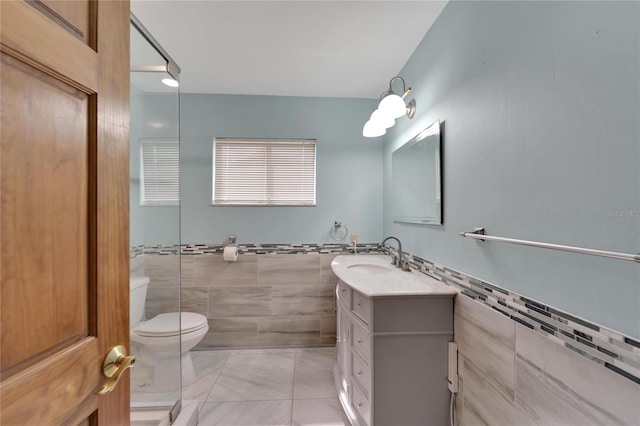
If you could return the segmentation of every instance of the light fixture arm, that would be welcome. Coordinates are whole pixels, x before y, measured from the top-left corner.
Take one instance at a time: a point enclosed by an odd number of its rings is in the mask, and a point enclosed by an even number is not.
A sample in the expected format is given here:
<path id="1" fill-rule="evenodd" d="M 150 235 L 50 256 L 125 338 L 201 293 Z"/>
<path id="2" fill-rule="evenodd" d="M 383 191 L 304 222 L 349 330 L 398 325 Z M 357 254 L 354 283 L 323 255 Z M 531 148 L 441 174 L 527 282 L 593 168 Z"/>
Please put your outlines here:
<path id="1" fill-rule="evenodd" d="M 403 85 L 402 94 L 400 97 L 404 100 L 407 95 L 412 91 L 412 87 L 406 87 L 406 84 L 403 78 L 399 76 L 395 76 L 390 80 L 389 87 L 388 91 L 382 94 L 383 98 L 388 95 L 395 94 L 392 88 L 392 85 L 395 80 L 400 80 Z M 407 105 L 406 111 L 406 115 L 409 119 L 413 118 L 415 114 L 416 104 L 415 99 L 411 99 Z"/>
<path id="2" fill-rule="evenodd" d="M 403 78 L 399 76 L 395 76 L 390 80 L 389 87 L 389 92 L 392 92 L 393 94 L 392 85 L 394 80 L 399 79 L 401 82 L 402 80 L 403 88 L 403 92 L 407 91 L 406 90 L 406 86 L 405 82 Z M 408 89 L 411 90 L 411 88 Z"/>

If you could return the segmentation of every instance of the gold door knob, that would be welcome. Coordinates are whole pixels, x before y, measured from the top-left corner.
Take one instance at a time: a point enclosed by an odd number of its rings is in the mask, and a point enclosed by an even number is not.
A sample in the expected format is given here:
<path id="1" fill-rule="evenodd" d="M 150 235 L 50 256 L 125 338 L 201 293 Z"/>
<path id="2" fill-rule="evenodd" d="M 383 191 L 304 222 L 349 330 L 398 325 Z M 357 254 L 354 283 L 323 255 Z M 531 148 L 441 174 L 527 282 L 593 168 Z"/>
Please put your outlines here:
<path id="1" fill-rule="evenodd" d="M 96 391 L 96 395 L 103 395 L 112 391 L 119 381 L 124 371 L 129 368 L 134 366 L 135 362 L 135 356 L 127 356 L 125 347 L 121 345 L 118 345 L 111 348 L 107 354 L 103 362 L 103 373 L 108 379 L 102 387 Z"/>

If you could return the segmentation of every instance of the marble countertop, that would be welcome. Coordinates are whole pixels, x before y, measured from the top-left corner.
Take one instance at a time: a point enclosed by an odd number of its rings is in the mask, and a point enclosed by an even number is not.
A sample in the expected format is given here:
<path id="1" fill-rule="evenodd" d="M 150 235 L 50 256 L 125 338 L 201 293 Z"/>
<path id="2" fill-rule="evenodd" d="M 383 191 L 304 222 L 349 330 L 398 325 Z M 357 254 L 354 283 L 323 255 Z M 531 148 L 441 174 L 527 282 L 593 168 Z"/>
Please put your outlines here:
<path id="1" fill-rule="evenodd" d="M 369 297 L 394 296 L 441 296 L 454 295 L 458 292 L 453 288 L 441 283 L 437 280 L 415 270 L 408 272 L 404 271 L 391 265 L 391 257 L 386 255 L 339 255 L 332 261 L 331 266 L 337 277 L 355 290 Z M 372 265 L 372 269 L 376 269 L 378 272 L 363 271 L 353 265 Z M 385 271 L 381 266 L 389 267 L 390 271 Z"/>

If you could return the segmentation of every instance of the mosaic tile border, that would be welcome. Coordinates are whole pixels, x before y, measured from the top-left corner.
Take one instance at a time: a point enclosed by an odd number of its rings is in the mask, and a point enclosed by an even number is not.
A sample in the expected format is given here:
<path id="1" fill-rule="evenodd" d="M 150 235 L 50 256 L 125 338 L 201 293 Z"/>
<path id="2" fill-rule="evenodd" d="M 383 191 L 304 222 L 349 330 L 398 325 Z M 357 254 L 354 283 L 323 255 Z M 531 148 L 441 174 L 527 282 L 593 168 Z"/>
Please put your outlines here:
<path id="1" fill-rule="evenodd" d="M 348 244 L 238 244 L 239 254 L 244 255 L 269 254 L 308 254 L 312 253 L 329 254 L 349 254 L 353 253 L 353 246 Z M 181 255 L 210 255 L 223 253 L 225 245 L 221 244 L 186 244 L 181 246 L 175 245 L 150 245 L 142 246 L 144 254 L 159 255 L 177 255 L 179 250 Z M 365 254 L 370 253 L 376 253 L 380 251 L 378 243 L 365 243 L 356 245 L 357 253 Z"/>
<path id="2" fill-rule="evenodd" d="M 135 258 L 143 254 L 144 254 L 144 245 L 140 245 L 136 246 L 130 247 L 130 258 Z"/>
<path id="3" fill-rule="evenodd" d="M 270 254 L 308 254 L 312 253 L 329 254 L 346 254 L 353 253 L 353 247 L 348 244 L 238 244 L 239 254 L 249 255 Z M 221 254 L 224 249 L 224 245 L 220 244 L 215 245 L 203 244 L 190 244 L 181 246 L 181 255 L 200 255 Z M 368 243 L 364 244 L 357 244 L 356 249 L 358 253 L 370 253 L 379 251 L 379 247 L 377 243 Z"/>
<path id="4" fill-rule="evenodd" d="M 459 290 L 463 295 L 487 306 L 507 317 L 535 331 L 559 345 L 569 349 L 640 385 L 640 341 L 562 311 L 516 293 L 504 289 L 460 272 L 407 253 L 407 258 L 412 268 Z"/>
<path id="5" fill-rule="evenodd" d="M 177 255 L 179 252 L 180 245 L 144 245 L 144 254 L 157 255 Z"/>

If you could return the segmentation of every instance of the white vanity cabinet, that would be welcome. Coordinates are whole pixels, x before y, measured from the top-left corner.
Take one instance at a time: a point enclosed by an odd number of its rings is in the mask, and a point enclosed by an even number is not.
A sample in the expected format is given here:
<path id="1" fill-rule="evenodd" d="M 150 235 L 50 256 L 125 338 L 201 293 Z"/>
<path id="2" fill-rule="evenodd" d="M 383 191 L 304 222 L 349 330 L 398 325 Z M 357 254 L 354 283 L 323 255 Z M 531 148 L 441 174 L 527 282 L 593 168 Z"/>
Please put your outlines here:
<path id="1" fill-rule="evenodd" d="M 334 378 L 342 405 L 352 424 L 363 426 L 389 426 L 448 425 L 449 392 L 447 386 L 447 342 L 453 340 L 453 298 L 456 292 L 441 284 L 435 294 L 399 294 L 391 289 L 388 294 L 367 295 L 348 284 L 340 278 L 336 289 L 337 301 L 337 354 L 334 369 Z M 407 274 L 421 274 L 415 271 Z"/>

